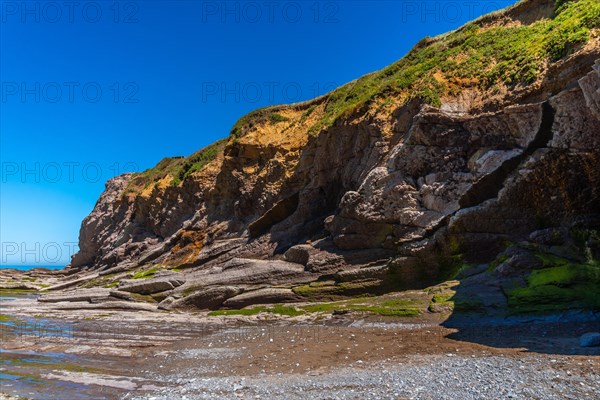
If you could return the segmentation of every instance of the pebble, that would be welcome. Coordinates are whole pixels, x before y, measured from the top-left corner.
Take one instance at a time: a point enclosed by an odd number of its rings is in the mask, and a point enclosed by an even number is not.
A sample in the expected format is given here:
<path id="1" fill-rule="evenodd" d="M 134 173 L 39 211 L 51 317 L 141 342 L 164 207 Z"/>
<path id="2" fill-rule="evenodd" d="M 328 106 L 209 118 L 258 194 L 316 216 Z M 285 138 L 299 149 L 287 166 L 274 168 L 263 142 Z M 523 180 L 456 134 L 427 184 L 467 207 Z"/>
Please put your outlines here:
<path id="1" fill-rule="evenodd" d="M 394 399 L 399 398 L 453 400 L 459 398 L 463 400 L 475 400 L 486 398 L 529 399 L 533 397 L 551 400 L 569 398 L 600 398 L 600 387 L 594 383 L 600 381 L 600 371 L 581 374 L 568 370 L 561 379 L 553 381 L 558 371 L 549 366 L 549 359 L 542 356 L 532 356 L 521 359 L 501 356 L 463 357 L 454 354 L 449 360 L 446 355 L 422 357 L 417 357 L 404 364 L 379 362 L 372 365 L 364 362 L 362 368 L 345 368 L 314 376 L 308 380 L 306 375 L 290 373 L 286 374 L 262 375 L 258 377 L 212 377 L 193 382 L 181 373 L 169 378 L 172 383 L 180 379 L 187 383 L 160 389 L 148 395 L 130 394 L 123 398 L 129 400 L 168 400 L 181 398 L 184 390 L 188 399 L 237 399 L 241 394 L 246 398 L 267 398 L 271 400 L 334 399 Z M 192 369 L 186 374 L 195 374 Z"/>

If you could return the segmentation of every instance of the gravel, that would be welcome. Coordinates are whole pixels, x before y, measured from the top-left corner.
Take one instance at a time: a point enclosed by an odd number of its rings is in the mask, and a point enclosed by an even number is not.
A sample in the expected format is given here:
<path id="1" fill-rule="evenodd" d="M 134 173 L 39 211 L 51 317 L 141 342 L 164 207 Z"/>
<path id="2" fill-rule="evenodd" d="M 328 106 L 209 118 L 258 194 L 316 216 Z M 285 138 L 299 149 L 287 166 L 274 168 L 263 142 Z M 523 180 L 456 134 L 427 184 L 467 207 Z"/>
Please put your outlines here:
<path id="1" fill-rule="evenodd" d="M 415 356 L 405 363 L 392 365 L 380 363 L 368 366 L 360 364 L 320 375 L 281 374 L 247 377 L 201 378 L 202 374 L 192 369 L 167 378 L 168 386 L 148 395 L 130 394 L 123 397 L 128 400 L 219 399 L 344 399 L 491 399 L 585 399 L 600 398 L 600 372 L 574 373 L 559 367 L 554 367 L 557 361 L 543 356 L 528 356 L 517 358 L 496 356 L 484 357 L 467 357 L 447 354 L 439 356 Z"/>

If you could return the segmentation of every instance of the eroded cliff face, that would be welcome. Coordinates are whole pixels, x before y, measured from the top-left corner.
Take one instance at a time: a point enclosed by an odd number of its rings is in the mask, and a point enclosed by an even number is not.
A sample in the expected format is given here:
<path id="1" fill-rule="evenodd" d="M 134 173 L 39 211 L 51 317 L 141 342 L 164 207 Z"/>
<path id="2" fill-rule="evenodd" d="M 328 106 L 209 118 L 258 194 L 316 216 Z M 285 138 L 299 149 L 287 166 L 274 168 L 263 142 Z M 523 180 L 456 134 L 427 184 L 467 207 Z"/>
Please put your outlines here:
<path id="1" fill-rule="evenodd" d="M 570 54 L 546 65 L 533 82 L 488 92 L 469 83 L 442 95 L 437 108 L 418 97 L 408 98 L 402 93 L 364 104 L 316 131 L 311 128 L 326 114 L 331 95 L 304 104 L 263 109 L 241 122 L 217 157 L 179 182 L 168 174 L 137 189 L 131 185 L 136 175 L 123 175 L 109 181 L 93 212 L 82 222 L 79 253 L 75 255 L 69 268 L 74 273 L 101 272 L 89 285 L 103 285 L 118 280 L 120 290 L 154 295 L 164 308 L 208 308 L 265 302 L 297 301 L 315 296 L 333 297 L 425 286 L 452 275 L 459 254 L 461 263 L 489 262 L 505 249 L 507 241 L 518 242 L 538 230 L 549 227 L 600 226 L 600 47 L 597 28 L 586 43 L 576 46 Z M 551 14 L 519 6 L 494 19 L 483 18 L 480 30 L 497 24 L 532 23 Z M 148 279 L 127 279 L 145 272 Z"/>

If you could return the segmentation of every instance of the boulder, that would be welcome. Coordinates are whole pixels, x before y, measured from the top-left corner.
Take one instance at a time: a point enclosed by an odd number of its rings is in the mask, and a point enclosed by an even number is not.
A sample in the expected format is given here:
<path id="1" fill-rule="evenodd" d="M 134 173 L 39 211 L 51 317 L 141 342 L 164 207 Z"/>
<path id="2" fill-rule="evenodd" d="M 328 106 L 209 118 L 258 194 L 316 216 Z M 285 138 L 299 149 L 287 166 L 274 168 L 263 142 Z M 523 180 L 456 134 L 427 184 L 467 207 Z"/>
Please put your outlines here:
<path id="1" fill-rule="evenodd" d="M 310 255 L 311 251 L 316 251 L 313 247 L 309 245 L 296 245 L 287 250 L 284 255 L 284 259 L 289 262 L 300 264 L 306 266 L 309 260 Z"/>
<path id="2" fill-rule="evenodd" d="M 172 275 L 154 278 L 133 280 L 121 283 L 118 288 L 121 291 L 147 295 L 172 290 L 177 287 L 182 285 L 185 281 L 185 279 L 180 273 Z"/>
<path id="3" fill-rule="evenodd" d="M 177 300 L 175 297 L 169 296 L 168 297 L 161 301 L 158 305 L 158 309 L 161 310 L 168 310 L 166 311 L 172 310 L 172 304 Z"/>
<path id="4" fill-rule="evenodd" d="M 600 333 L 596 332 L 591 332 L 589 333 L 583 334 L 579 339 L 580 346 L 583 347 L 596 347 L 600 346 Z"/>

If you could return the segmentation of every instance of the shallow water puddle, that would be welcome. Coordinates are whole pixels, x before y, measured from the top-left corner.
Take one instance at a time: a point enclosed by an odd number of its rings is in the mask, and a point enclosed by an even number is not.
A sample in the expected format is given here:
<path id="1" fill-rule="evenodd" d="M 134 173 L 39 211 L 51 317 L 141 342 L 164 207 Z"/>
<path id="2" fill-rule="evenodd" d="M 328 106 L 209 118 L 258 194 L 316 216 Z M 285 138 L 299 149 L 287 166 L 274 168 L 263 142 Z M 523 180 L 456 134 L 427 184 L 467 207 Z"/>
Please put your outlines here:
<path id="1" fill-rule="evenodd" d="M 16 394 L 34 399 L 60 398 L 53 395 L 49 397 L 47 380 L 41 377 L 43 371 L 50 371 L 54 369 L 59 369 L 67 367 L 77 367 L 72 362 L 67 355 L 59 353 L 51 353 L 39 354 L 32 351 L 18 351 L 1 349 L 0 354 L 0 384 L 3 393 L 12 394 Z M 53 390 L 59 393 L 63 391 L 70 393 L 69 398 L 78 399 L 89 399 L 90 397 L 85 395 L 79 396 L 81 388 L 71 383 L 61 383 Z"/>
<path id="2" fill-rule="evenodd" d="M 109 358 L 88 358 L 69 352 L 76 344 L 70 341 L 68 326 L 49 320 L 33 318 L 19 318 L 8 316 L 0 323 L 0 393 L 16 395 L 36 400 L 54 399 L 59 400 L 85 400 L 107 398 L 114 398 L 126 392 L 134 390 L 150 390 L 154 388 L 142 379 L 120 375 L 126 368 L 122 360 Z M 60 351 L 43 351 L 44 348 L 58 348 Z"/>
<path id="3" fill-rule="evenodd" d="M 37 353 L 30 351 L 11 351 L 1 350 L 0 355 L 0 385 L 2 393 L 18 395 L 37 400 L 57 399 L 84 400 L 106 398 L 112 398 L 129 391 L 138 390 L 151 390 L 157 388 L 141 378 L 130 377 L 112 374 L 106 366 L 99 368 L 88 365 L 89 361 L 77 356 L 61 353 Z"/>

